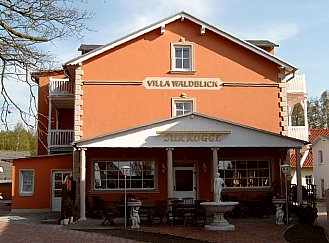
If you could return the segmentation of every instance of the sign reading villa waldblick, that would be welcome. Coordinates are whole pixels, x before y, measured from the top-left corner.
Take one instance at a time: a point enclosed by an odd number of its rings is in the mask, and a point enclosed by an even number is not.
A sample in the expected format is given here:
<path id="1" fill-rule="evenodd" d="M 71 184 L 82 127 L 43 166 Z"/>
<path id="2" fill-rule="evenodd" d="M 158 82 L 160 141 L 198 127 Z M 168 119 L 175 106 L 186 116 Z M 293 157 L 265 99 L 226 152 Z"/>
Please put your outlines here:
<path id="1" fill-rule="evenodd" d="M 200 89 L 215 90 L 219 90 L 222 86 L 222 82 L 217 78 L 180 78 L 158 77 L 146 77 L 143 81 L 143 86 L 147 89 Z"/>

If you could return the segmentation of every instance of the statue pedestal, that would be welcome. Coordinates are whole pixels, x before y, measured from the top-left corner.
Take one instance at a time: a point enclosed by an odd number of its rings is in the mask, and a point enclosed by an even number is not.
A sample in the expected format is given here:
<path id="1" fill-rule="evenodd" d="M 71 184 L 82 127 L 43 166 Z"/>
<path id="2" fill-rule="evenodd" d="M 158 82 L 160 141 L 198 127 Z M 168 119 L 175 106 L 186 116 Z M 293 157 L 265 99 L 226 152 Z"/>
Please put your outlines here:
<path id="1" fill-rule="evenodd" d="M 215 212 L 214 214 L 214 218 L 213 222 L 209 225 L 205 225 L 205 229 L 208 230 L 225 231 L 231 231 L 235 230 L 235 226 L 229 223 L 224 217 L 224 213 L 219 212 Z"/>
<path id="2" fill-rule="evenodd" d="M 232 211 L 235 206 L 239 204 L 239 202 L 204 202 L 199 205 L 202 205 L 206 210 L 208 212 L 214 213 L 214 217 L 213 222 L 209 225 L 205 225 L 205 229 L 207 230 L 224 231 L 231 231 L 235 230 L 235 226 L 229 223 L 224 217 L 225 212 Z"/>

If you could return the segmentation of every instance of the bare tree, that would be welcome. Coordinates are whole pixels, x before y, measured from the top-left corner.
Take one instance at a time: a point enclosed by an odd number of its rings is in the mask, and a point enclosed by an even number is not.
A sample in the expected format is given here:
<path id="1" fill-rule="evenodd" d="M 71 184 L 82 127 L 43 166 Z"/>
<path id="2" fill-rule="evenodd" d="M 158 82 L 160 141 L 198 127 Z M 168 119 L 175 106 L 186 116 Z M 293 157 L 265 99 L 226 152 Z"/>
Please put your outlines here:
<path id="1" fill-rule="evenodd" d="M 82 5 L 88 0 L 0 0 L 0 94 L 0 101 L 3 105 L 0 109 L 0 119 L 7 129 L 8 113 L 18 111 L 21 118 L 24 123 L 29 126 L 34 126 L 30 122 L 32 117 L 36 117 L 36 110 L 37 103 L 36 98 L 33 93 L 33 84 L 29 79 L 28 71 L 38 71 L 54 69 L 58 64 L 52 60 L 57 59 L 44 50 L 42 43 L 52 42 L 57 39 L 61 39 L 71 37 L 81 37 L 82 31 L 88 29 L 85 22 L 93 17 L 93 13 L 81 9 Z M 22 82 L 29 86 L 30 92 L 30 100 L 28 109 L 24 109 L 16 102 L 8 91 L 8 83 L 17 82 L 17 85 Z"/>

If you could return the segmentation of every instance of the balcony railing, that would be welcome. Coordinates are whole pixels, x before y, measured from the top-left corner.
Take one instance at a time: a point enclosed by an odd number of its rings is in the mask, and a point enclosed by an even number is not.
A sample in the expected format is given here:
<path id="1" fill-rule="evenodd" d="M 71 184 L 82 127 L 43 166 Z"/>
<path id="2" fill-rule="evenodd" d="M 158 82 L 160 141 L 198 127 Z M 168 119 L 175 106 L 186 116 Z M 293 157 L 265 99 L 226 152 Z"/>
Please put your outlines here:
<path id="1" fill-rule="evenodd" d="M 300 139 L 306 141 L 310 140 L 309 139 L 308 136 L 309 136 L 308 132 L 308 128 L 305 126 L 289 126 L 288 129 L 288 136 L 293 138 Z"/>
<path id="2" fill-rule="evenodd" d="M 71 144 L 73 141 L 74 131 L 72 130 L 52 130 L 50 131 L 49 144 L 49 148 L 70 148 L 72 147 Z"/>
<path id="3" fill-rule="evenodd" d="M 51 78 L 50 81 L 50 87 L 49 91 L 51 96 L 63 96 L 72 95 L 74 94 L 73 90 L 74 92 L 73 82 L 69 81 L 69 79 L 59 79 Z"/>
<path id="4" fill-rule="evenodd" d="M 305 76 L 304 74 L 302 75 L 296 75 L 294 78 L 287 82 L 287 92 L 290 93 L 306 93 L 306 83 Z"/>

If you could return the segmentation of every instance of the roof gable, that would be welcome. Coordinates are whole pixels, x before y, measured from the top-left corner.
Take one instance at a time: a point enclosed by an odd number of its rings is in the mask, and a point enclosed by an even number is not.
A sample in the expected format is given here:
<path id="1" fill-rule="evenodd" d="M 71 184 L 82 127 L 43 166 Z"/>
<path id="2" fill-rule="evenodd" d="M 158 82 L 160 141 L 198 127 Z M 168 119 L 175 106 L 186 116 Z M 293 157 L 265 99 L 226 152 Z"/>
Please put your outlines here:
<path id="1" fill-rule="evenodd" d="M 313 142 L 316 138 L 321 136 L 322 137 L 329 136 L 329 129 L 310 129 L 310 133 L 309 140 L 311 142 Z"/>
<path id="2" fill-rule="evenodd" d="M 136 148 L 143 147 L 147 148 L 158 147 L 267 147 L 290 148 L 300 147 L 304 145 L 304 141 L 295 139 L 266 131 L 234 123 L 220 119 L 196 113 L 179 116 L 129 129 L 100 136 L 78 141 L 73 144 L 77 147 L 110 147 L 114 148 L 119 147 L 132 147 Z"/>
<path id="3" fill-rule="evenodd" d="M 182 20 L 187 19 L 199 25 L 200 27 L 200 34 L 205 33 L 207 29 L 253 52 L 285 68 L 287 72 L 291 72 L 297 70 L 296 67 L 277 57 L 271 54 L 247 41 L 245 41 L 237 37 L 207 23 L 185 12 L 182 12 L 175 15 L 169 17 L 139 30 L 102 46 L 73 59 L 70 60 L 65 63 L 64 66 L 69 65 L 76 65 L 98 55 L 127 42 L 156 29 L 159 29 L 159 31 L 163 31 L 166 25 L 172 22 L 180 19 Z"/>
<path id="4" fill-rule="evenodd" d="M 301 162 L 303 162 L 302 167 L 313 167 L 313 154 L 312 150 L 309 150 L 309 151 L 304 161 Z M 296 167 L 296 154 L 291 154 L 290 157 L 290 163 L 291 167 Z"/>

